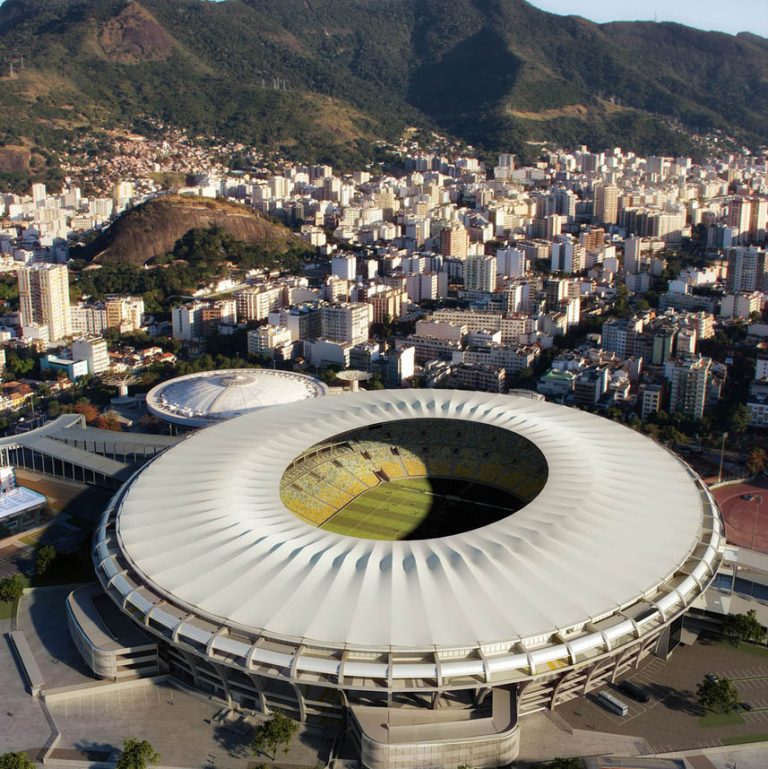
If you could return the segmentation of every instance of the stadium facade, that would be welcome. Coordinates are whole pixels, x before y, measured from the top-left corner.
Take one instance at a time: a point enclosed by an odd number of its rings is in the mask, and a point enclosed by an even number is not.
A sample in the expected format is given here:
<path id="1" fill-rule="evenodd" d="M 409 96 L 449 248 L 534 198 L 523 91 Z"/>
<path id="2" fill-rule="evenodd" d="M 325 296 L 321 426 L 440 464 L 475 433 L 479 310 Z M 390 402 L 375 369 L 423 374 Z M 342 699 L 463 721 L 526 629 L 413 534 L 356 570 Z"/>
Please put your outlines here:
<path id="1" fill-rule="evenodd" d="M 645 437 L 600 417 L 526 398 L 442 390 L 404 390 L 360 393 L 266 409 L 205 430 L 166 452 L 137 473 L 113 499 L 96 533 L 93 555 L 99 580 L 115 604 L 158 643 L 162 664 L 181 680 L 243 710 L 281 710 L 301 720 L 321 716 L 347 719 L 365 767 L 499 766 L 515 759 L 523 716 L 561 704 L 618 679 L 649 655 L 667 656 L 678 641 L 684 613 L 710 584 L 722 559 L 724 536 L 719 510 L 705 485 L 683 461 Z M 332 530 L 332 522 L 348 501 L 383 483 L 420 476 L 456 478 L 517 497 L 520 508 L 491 522 L 466 520 L 458 533 L 395 540 L 371 523 L 360 537 Z"/>

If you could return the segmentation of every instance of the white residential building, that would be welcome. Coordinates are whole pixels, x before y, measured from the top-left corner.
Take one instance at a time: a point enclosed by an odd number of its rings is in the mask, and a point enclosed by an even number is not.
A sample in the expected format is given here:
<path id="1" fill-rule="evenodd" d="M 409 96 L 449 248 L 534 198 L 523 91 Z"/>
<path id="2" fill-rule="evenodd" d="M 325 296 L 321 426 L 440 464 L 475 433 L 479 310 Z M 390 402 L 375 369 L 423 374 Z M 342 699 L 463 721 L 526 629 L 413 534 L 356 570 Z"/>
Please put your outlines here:
<path id="1" fill-rule="evenodd" d="M 74 340 L 72 346 L 72 354 L 73 360 L 84 360 L 87 364 L 89 374 L 96 375 L 104 372 L 108 370 L 110 366 L 107 341 L 100 337 L 85 337 Z"/>
<path id="2" fill-rule="evenodd" d="M 496 287 L 496 257 L 488 255 L 471 255 L 467 257 L 464 269 L 464 284 L 466 289 L 471 290 L 489 292 L 493 292 Z"/>
<path id="3" fill-rule="evenodd" d="M 19 296 L 22 327 L 33 326 L 47 326 L 49 340 L 54 341 L 64 339 L 72 335 L 71 312 L 69 294 L 69 274 L 66 266 L 43 263 L 38 263 L 22 268 L 18 271 Z"/>
<path id="4" fill-rule="evenodd" d="M 273 355 L 276 349 L 287 347 L 293 344 L 291 331 L 286 326 L 279 326 L 267 325 L 247 332 L 247 350 L 249 354 L 260 355 Z"/>
<path id="5" fill-rule="evenodd" d="M 340 303 L 340 304 L 324 306 L 321 311 L 321 324 L 322 336 L 328 340 L 340 342 L 347 342 L 353 345 L 359 344 L 368 340 L 370 325 L 373 319 L 373 306 L 366 303 Z"/>
<path id="6" fill-rule="evenodd" d="M 336 277 L 349 281 L 354 281 L 356 277 L 357 267 L 357 261 L 355 255 L 341 255 L 332 257 L 331 264 L 331 274 Z"/>
<path id="7" fill-rule="evenodd" d="M 259 321 L 267 318 L 270 312 L 283 306 L 284 290 L 282 286 L 268 286 L 264 285 L 251 287 L 235 292 L 233 296 L 236 304 L 237 318 L 243 321 Z"/>

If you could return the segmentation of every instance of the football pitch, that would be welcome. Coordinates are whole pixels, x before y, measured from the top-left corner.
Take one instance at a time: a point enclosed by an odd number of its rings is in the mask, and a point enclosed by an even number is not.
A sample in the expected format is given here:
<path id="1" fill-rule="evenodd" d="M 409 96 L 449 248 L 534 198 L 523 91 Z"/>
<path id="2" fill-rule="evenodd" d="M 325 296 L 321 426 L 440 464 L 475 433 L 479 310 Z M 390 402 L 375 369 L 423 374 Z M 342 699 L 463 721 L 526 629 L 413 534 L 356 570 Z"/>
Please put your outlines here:
<path id="1" fill-rule="evenodd" d="M 415 529 L 429 514 L 432 508 L 432 486 L 428 478 L 410 478 L 381 484 L 365 492 L 346 505 L 323 524 L 320 528 L 340 534 L 372 539 L 393 540 L 402 539 Z"/>
<path id="2" fill-rule="evenodd" d="M 507 492 L 466 480 L 421 477 L 396 480 L 383 483 L 363 493 L 338 511 L 319 527 L 325 530 L 344 535 L 369 539 L 388 540 L 419 539 L 446 536 L 489 524 L 516 511 L 523 504 Z"/>

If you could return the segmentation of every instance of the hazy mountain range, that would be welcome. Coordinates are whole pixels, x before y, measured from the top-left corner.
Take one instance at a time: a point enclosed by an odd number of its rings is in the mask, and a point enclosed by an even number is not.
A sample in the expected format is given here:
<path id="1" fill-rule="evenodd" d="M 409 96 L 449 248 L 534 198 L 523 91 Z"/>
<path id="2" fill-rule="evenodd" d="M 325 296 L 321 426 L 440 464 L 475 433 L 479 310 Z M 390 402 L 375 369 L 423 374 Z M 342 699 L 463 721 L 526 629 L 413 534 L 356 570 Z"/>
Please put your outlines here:
<path id="1" fill-rule="evenodd" d="M 87 132 L 93 125 L 130 125 L 140 116 L 152 116 L 193 129 L 278 147 L 290 155 L 351 163 L 370 153 L 373 141 L 398 135 L 405 125 L 437 128 L 489 150 L 525 148 L 527 139 L 543 139 L 669 152 L 686 149 L 691 134 L 719 128 L 750 144 L 763 143 L 768 115 L 768 40 L 748 33 L 733 36 L 664 23 L 633 22 L 598 25 L 581 18 L 551 15 L 519 0 L 228 0 L 217 4 L 199 0 L 7 0 L 0 8 L 0 143 L 29 147 L 46 154 L 69 132 Z"/>

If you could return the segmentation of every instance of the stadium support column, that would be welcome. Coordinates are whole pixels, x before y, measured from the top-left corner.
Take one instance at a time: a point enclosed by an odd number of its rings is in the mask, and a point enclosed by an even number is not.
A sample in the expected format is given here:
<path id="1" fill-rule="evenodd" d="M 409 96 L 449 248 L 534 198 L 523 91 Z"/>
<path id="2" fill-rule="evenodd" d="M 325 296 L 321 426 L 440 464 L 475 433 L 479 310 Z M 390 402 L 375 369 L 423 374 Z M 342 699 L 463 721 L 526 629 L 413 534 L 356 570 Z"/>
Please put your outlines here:
<path id="1" fill-rule="evenodd" d="M 194 687 L 198 689 L 200 688 L 200 683 L 198 674 L 197 659 L 196 657 L 186 650 L 176 646 L 175 648 L 178 650 L 186 662 L 192 678 Z M 176 641 L 175 637 L 173 641 Z"/>
<path id="2" fill-rule="evenodd" d="M 590 686 L 592 678 L 596 671 L 600 670 L 602 665 L 598 662 L 590 666 L 586 675 L 582 694 L 585 695 L 590 691 Z"/>
<path id="3" fill-rule="evenodd" d="M 259 676 L 254 674 L 248 674 L 248 676 L 251 680 L 257 693 L 260 711 L 264 714 L 269 714 L 270 711 L 267 702 Z"/>
<path id="4" fill-rule="evenodd" d="M 299 645 L 294 655 L 293 661 L 291 665 L 290 672 L 292 680 L 291 685 L 294 691 L 298 703 L 299 719 L 302 723 L 306 720 L 306 718 L 304 699 L 299 687 L 295 682 L 297 674 L 297 664 L 304 649 L 303 645 Z"/>
<path id="5" fill-rule="evenodd" d="M 303 724 L 306 720 L 306 708 L 303 696 L 298 685 L 291 683 L 293 689 L 297 700 L 298 705 L 299 719 Z"/>
<path id="6" fill-rule="evenodd" d="M 223 690 L 224 690 L 226 703 L 229 708 L 233 708 L 233 701 L 230 690 L 228 680 L 227 672 L 226 668 L 209 660 L 208 661 L 211 667 L 217 674 L 221 682 Z"/>
<path id="7" fill-rule="evenodd" d="M 645 656 L 646 650 L 658 643 L 659 637 L 660 634 L 654 634 L 637 648 L 637 655 L 634 664 L 635 669 L 639 668 L 640 663 Z"/>
<path id="8" fill-rule="evenodd" d="M 634 649 L 629 649 L 616 657 L 610 679 L 610 683 L 615 683 L 620 671 L 621 666 L 632 656 Z"/>
<path id="9" fill-rule="evenodd" d="M 560 675 L 553 688 L 549 706 L 549 710 L 554 710 L 557 704 L 557 697 L 561 689 L 563 684 L 577 677 L 579 671 L 570 670 Z"/>
<path id="10" fill-rule="evenodd" d="M 490 687 L 479 689 L 475 691 L 475 706 L 478 707 L 482 706 L 489 694 L 492 694 L 494 688 Z"/>

